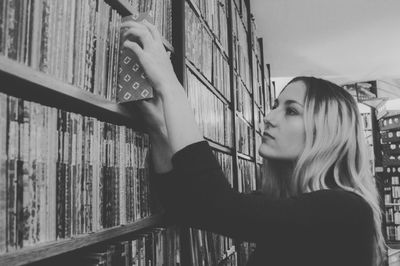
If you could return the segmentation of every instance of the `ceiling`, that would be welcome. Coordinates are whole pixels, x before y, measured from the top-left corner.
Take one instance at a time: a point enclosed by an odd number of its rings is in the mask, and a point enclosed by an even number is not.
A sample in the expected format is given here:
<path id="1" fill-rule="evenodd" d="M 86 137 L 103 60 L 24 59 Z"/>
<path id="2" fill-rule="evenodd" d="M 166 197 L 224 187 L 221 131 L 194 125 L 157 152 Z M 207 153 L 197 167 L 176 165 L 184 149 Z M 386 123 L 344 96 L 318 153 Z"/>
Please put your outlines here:
<path id="1" fill-rule="evenodd" d="M 282 86 L 292 77 L 302 75 L 310 75 L 327 79 L 342 84 L 356 81 L 383 80 L 397 86 L 400 94 L 400 0 L 251 0 L 251 9 L 255 16 L 258 37 L 263 37 L 265 62 L 271 64 L 271 76 L 276 82 L 278 87 Z"/>

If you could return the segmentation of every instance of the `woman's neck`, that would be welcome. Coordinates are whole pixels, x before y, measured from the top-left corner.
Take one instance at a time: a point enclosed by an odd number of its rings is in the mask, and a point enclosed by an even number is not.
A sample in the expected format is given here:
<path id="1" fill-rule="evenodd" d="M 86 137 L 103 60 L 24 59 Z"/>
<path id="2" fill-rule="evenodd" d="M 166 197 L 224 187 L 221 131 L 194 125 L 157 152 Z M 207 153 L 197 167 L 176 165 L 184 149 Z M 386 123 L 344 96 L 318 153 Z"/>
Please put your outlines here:
<path id="1" fill-rule="evenodd" d="M 275 160 L 271 160 L 271 164 L 273 165 L 274 170 L 277 177 L 278 178 L 282 180 L 285 179 L 290 179 L 292 178 L 294 169 L 295 163 L 291 161 Z"/>

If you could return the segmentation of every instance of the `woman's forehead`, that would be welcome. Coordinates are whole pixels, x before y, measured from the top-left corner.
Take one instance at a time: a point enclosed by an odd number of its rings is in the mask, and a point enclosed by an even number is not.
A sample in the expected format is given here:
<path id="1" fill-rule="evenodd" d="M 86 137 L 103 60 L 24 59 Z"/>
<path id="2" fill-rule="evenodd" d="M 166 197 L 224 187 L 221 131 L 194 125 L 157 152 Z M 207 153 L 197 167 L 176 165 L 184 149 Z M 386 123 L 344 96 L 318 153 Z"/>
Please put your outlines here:
<path id="1" fill-rule="evenodd" d="M 290 100 L 291 100 L 304 104 L 306 92 L 307 89 L 305 83 L 301 81 L 296 81 L 289 84 L 283 89 L 278 98 L 279 102 L 284 102 Z"/>

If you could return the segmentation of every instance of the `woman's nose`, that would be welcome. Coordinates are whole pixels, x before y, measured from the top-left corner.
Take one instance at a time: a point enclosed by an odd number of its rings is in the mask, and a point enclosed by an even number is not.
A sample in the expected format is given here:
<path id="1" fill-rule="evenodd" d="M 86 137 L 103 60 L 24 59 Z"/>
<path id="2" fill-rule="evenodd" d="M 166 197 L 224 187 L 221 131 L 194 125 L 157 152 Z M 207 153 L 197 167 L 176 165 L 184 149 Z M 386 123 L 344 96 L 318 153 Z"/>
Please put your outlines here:
<path id="1" fill-rule="evenodd" d="M 276 114 L 275 110 L 271 110 L 264 118 L 263 120 L 264 122 L 265 128 L 272 127 L 276 127 L 277 125 L 277 121 Z"/>

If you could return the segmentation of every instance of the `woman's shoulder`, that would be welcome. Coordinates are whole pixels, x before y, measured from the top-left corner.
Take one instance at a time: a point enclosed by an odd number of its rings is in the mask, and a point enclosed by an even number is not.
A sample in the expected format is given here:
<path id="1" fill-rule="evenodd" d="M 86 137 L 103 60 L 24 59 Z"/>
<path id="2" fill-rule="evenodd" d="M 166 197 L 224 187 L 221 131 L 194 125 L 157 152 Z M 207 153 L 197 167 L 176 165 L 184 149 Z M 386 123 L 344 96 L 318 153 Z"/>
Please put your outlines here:
<path id="1" fill-rule="evenodd" d="M 338 220 L 338 217 L 342 217 L 348 222 L 352 220 L 356 222 L 362 220 L 371 220 L 373 215 L 371 206 L 363 197 L 355 192 L 342 190 L 338 189 L 325 189 L 303 194 L 299 197 L 307 197 L 310 202 L 322 209 L 329 215 L 334 215 Z"/>

